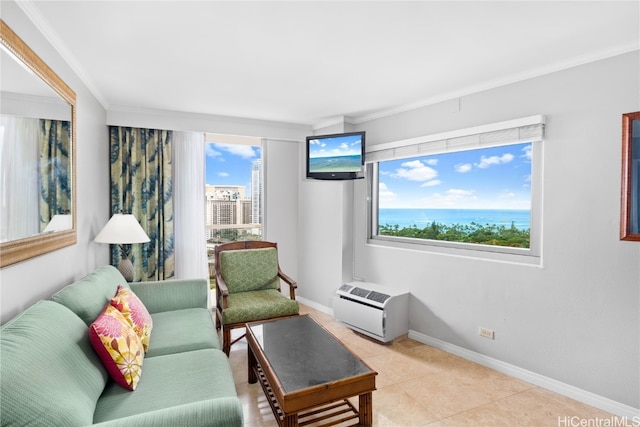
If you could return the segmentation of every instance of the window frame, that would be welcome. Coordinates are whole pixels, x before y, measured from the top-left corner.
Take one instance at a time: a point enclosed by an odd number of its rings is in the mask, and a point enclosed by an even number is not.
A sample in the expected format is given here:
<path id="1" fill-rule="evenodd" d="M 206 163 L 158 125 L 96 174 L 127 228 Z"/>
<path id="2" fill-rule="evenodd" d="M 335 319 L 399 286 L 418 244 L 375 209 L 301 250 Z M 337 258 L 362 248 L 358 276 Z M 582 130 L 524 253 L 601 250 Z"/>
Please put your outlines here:
<path id="1" fill-rule="evenodd" d="M 368 147 L 366 164 L 367 198 L 367 244 L 407 249 L 422 250 L 442 254 L 535 265 L 542 265 L 542 185 L 543 163 L 544 116 L 532 116 L 524 118 L 454 131 L 441 134 L 430 135 Z M 517 248 L 502 246 L 391 236 L 378 235 L 379 163 L 387 160 L 404 158 L 413 159 L 423 156 L 458 151 L 465 151 L 480 148 L 510 145 L 522 142 L 530 142 L 532 147 L 531 164 L 530 248 Z M 420 153 L 416 146 L 429 147 L 429 143 L 443 147 L 443 141 L 511 129 L 528 125 L 540 125 L 542 135 L 538 138 L 501 142 L 479 146 L 470 146 L 430 151 L 425 153 Z M 389 150 L 416 151 L 412 156 L 388 157 Z M 388 158 L 376 158 L 374 153 L 386 150 Z"/>

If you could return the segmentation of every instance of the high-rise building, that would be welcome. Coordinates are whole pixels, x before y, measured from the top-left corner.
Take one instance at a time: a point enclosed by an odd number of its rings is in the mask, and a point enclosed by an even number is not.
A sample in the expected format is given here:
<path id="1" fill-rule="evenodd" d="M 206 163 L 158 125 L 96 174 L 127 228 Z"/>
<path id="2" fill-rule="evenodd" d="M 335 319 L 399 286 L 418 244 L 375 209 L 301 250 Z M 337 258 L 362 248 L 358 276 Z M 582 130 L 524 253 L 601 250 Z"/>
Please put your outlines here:
<path id="1" fill-rule="evenodd" d="M 262 167 L 262 163 L 261 158 L 252 162 L 251 169 L 251 224 L 262 224 L 262 200 L 263 190 Z"/>
<path id="2" fill-rule="evenodd" d="M 206 190 L 205 219 L 207 227 L 206 238 L 211 239 L 215 237 L 216 231 L 212 226 L 221 225 L 247 224 L 250 218 L 250 199 L 245 197 L 245 187 L 228 185 L 224 186 L 218 185 L 207 185 Z"/>

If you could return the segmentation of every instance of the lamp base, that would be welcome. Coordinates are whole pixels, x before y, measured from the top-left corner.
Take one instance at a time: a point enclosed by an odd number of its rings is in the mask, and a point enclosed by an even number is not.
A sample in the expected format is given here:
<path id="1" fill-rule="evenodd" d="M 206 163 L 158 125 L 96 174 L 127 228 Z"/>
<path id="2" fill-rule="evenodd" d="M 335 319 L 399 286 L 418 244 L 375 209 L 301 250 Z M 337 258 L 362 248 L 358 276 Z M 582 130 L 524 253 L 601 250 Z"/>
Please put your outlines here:
<path id="1" fill-rule="evenodd" d="M 118 267 L 118 269 L 123 276 L 127 282 L 133 282 L 134 278 L 134 268 L 131 261 L 127 258 L 122 258 Z"/>

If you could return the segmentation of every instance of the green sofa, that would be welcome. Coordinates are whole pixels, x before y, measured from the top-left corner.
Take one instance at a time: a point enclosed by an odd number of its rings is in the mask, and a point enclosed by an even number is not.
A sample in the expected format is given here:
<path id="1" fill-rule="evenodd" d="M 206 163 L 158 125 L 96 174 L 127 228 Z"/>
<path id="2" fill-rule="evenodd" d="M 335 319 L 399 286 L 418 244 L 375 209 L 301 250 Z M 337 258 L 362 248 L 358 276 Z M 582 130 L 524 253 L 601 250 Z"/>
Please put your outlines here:
<path id="1" fill-rule="evenodd" d="M 208 304 L 208 285 L 205 280 L 170 280 L 154 282 L 127 283 L 118 270 L 111 266 L 105 266 L 54 294 L 50 300 L 41 300 L 2 326 L 0 334 L 0 417 L 2 426 L 42 425 L 47 426 L 81 426 L 93 424 L 103 426 L 211 426 L 230 427 L 243 425 L 242 407 L 237 395 L 228 358 L 221 350 L 216 328 Z M 151 315 L 153 323 L 148 351 L 143 362 L 141 379 L 135 391 L 128 391 L 112 381 L 89 341 L 88 328 L 115 293 L 119 283 L 129 287 L 141 300 Z"/>

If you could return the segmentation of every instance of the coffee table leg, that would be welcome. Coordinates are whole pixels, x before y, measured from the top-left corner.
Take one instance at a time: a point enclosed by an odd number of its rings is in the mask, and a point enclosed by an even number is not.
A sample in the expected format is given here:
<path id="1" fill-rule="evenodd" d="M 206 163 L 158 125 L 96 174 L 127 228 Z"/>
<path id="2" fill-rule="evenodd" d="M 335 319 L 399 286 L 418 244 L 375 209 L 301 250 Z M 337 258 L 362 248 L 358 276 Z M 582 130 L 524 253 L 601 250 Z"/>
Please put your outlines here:
<path id="1" fill-rule="evenodd" d="M 253 352 L 251 348 L 251 346 L 247 346 L 248 348 L 248 383 L 253 384 L 257 382 L 256 369 L 257 365 L 257 361 Z"/>
<path id="2" fill-rule="evenodd" d="M 299 426 L 298 421 L 298 416 L 299 415 L 296 414 L 292 415 L 285 415 L 283 421 L 282 427 L 297 427 Z"/>
<path id="3" fill-rule="evenodd" d="M 372 426 L 373 422 L 372 405 L 372 393 L 371 392 L 359 395 L 359 425 L 364 426 Z"/>

